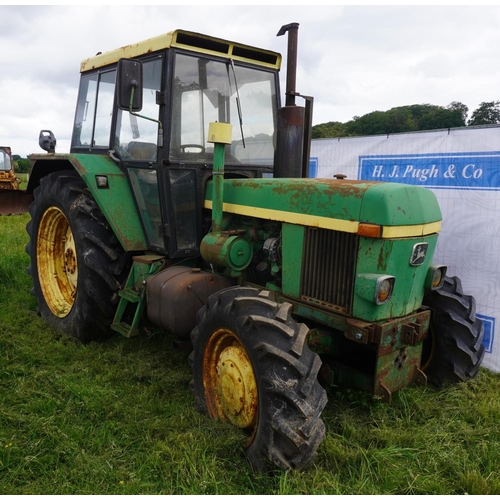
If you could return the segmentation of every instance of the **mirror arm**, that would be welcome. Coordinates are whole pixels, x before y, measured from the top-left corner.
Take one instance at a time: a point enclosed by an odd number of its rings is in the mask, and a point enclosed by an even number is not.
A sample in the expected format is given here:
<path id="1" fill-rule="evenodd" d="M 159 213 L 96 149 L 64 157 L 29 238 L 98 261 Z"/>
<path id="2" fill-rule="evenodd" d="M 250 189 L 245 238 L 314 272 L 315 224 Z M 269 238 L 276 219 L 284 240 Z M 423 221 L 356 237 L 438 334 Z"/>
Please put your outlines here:
<path id="1" fill-rule="evenodd" d="M 158 135 L 158 143 L 157 143 L 159 147 L 163 147 L 163 127 L 161 121 L 133 112 L 132 107 L 134 100 L 135 89 L 137 88 L 138 84 L 137 80 L 132 80 L 131 85 L 132 85 L 130 101 L 129 112 L 131 114 L 147 120 L 155 122 L 159 124 Z"/>

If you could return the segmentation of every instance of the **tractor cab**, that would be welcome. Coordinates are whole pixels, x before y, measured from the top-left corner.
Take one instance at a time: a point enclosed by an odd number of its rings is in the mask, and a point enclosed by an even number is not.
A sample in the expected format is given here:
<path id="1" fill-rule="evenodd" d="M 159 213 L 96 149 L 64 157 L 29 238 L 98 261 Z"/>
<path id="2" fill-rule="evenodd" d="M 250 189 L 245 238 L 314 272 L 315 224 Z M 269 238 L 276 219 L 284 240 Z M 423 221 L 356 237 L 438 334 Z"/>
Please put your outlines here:
<path id="1" fill-rule="evenodd" d="M 19 190 L 19 180 L 15 174 L 11 157 L 11 149 L 8 147 L 0 147 L 0 189 L 9 190 Z"/>
<path id="2" fill-rule="evenodd" d="M 275 148 L 276 112 L 279 106 L 278 74 L 281 58 L 279 54 L 183 31 L 177 31 L 141 43 L 94 57 L 82 63 L 82 73 L 71 148 L 72 153 L 108 154 L 127 175 L 141 219 L 149 248 L 166 253 L 171 257 L 185 257 L 198 255 L 202 232 L 202 207 L 205 184 L 212 175 L 214 147 L 207 135 L 210 121 L 233 124 L 232 140 L 225 150 L 226 178 L 250 178 L 272 176 Z M 131 89 L 135 90 L 131 102 Z"/>

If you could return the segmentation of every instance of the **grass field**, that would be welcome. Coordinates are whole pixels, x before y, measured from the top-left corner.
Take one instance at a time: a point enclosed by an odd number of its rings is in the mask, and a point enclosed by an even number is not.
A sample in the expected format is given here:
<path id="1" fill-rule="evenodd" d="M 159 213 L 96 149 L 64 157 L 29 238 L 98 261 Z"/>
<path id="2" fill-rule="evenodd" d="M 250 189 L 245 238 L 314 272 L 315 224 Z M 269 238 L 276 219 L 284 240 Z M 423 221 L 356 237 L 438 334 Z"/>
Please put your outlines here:
<path id="1" fill-rule="evenodd" d="M 17 176 L 20 180 L 20 188 L 21 190 L 25 190 L 27 186 L 28 176 L 28 174 L 24 173 L 16 173 Z"/>
<path id="2" fill-rule="evenodd" d="M 105 343 L 84 345 L 50 330 L 36 314 L 36 302 L 30 294 L 30 280 L 26 272 L 28 261 L 24 248 L 28 238 L 24 228 L 28 220 L 27 216 L 0 216 L 0 494 L 405 494 L 500 494 L 500 375 L 485 370 L 472 382 L 438 391 L 432 388 L 408 388 L 396 394 L 391 405 L 371 400 L 361 393 L 329 391 L 329 402 L 323 415 L 328 432 L 313 466 L 305 472 L 277 472 L 263 476 L 254 476 L 241 452 L 242 435 L 236 429 L 208 419 L 197 412 L 188 385 L 191 377 L 187 361 L 189 352 L 173 350 L 171 337 L 150 329 L 134 339 L 115 337 Z"/>

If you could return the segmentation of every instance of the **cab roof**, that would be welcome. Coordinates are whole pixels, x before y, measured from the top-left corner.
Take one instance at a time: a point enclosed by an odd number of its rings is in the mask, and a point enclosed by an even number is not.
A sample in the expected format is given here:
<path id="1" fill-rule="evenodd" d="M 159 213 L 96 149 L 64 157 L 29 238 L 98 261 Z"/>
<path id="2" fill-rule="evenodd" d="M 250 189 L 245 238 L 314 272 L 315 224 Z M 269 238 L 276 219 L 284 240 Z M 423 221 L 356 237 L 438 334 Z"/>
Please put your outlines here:
<path id="1" fill-rule="evenodd" d="M 82 73 L 115 63 L 122 58 L 132 58 L 170 48 L 180 48 L 195 52 L 229 58 L 236 60 L 248 62 L 273 69 L 279 69 L 281 64 L 281 55 L 275 52 L 249 46 L 193 32 L 182 30 L 175 30 L 144 41 L 129 45 L 104 53 L 99 53 L 95 56 L 82 61 L 80 71 Z"/>

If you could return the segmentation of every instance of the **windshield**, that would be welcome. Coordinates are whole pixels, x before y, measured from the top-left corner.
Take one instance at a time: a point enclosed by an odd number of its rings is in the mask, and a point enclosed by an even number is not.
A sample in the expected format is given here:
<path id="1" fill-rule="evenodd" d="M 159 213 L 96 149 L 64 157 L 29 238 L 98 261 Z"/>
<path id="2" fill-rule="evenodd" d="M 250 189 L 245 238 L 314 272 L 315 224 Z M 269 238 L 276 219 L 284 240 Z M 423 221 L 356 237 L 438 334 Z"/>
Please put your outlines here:
<path id="1" fill-rule="evenodd" d="M 10 157 L 4 150 L 0 149 L 0 171 L 9 171 L 11 170 L 11 166 Z"/>
<path id="2" fill-rule="evenodd" d="M 230 62 L 215 61 L 177 53 L 175 63 L 175 69 L 173 93 L 173 109 L 170 150 L 170 159 L 174 161 L 205 162 L 210 160 L 213 153 L 213 144 L 207 142 L 208 126 L 210 122 L 221 122 L 233 124 L 232 143 L 226 147 L 226 163 L 236 163 L 272 165 L 274 156 L 274 142 L 276 99 L 275 72 L 235 65 Z"/>

